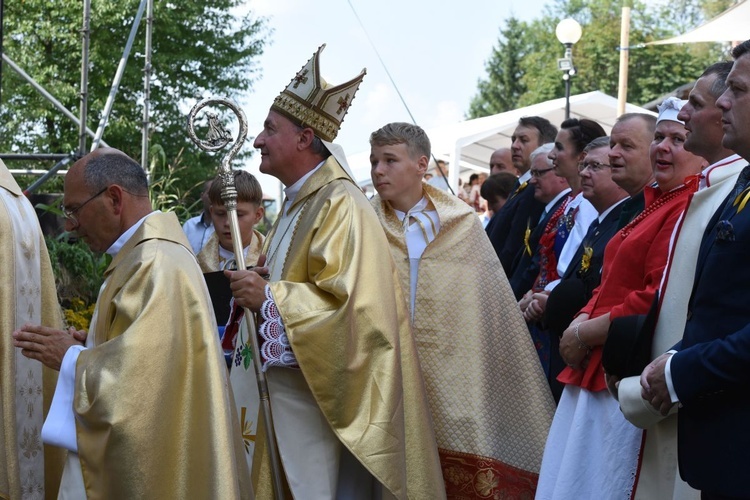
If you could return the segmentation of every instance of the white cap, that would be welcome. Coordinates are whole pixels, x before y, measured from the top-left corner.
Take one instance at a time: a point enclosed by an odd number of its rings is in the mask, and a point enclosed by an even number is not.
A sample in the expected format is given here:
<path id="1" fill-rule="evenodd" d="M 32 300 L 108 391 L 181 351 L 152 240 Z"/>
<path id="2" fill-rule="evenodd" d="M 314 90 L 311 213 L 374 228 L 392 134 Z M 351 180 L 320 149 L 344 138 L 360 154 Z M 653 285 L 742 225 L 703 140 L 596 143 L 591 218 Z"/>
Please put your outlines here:
<path id="1" fill-rule="evenodd" d="M 677 116 L 683 105 L 689 101 L 679 99 L 675 97 L 668 97 L 657 108 L 659 113 L 656 124 L 665 120 L 678 122 L 684 125 L 684 122 L 678 119 Z"/>

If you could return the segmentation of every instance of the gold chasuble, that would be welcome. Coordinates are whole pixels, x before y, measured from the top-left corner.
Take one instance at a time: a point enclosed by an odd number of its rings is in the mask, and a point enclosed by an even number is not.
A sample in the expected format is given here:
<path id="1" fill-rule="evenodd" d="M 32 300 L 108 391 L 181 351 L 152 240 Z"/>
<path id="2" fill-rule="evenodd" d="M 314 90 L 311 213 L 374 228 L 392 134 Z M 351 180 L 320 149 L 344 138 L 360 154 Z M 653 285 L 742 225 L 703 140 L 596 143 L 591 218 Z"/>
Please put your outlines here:
<path id="1" fill-rule="evenodd" d="M 499 261 L 476 215 L 468 204 L 432 186 L 424 185 L 424 195 L 438 213 L 440 228 L 434 240 L 427 245 L 419 263 L 413 327 L 433 418 L 448 498 L 532 498 L 535 491 L 545 443 L 554 412 L 554 403 L 529 334 Z M 386 233 L 405 293 L 410 290 L 410 263 L 403 225 L 389 204 L 377 196 L 371 200 Z"/>
<path id="2" fill-rule="evenodd" d="M 390 257 L 386 241 L 376 216 L 362 192 L 351 180 L 332 155 L 304 184 L 286 213 L 282 214 L 266 240 L 265 251 L 271 271 L 270 289 L 309 392 L 336 438 L 383 487 L 382 497 L 431 500 L 445 497 L 435 440 L 414 343 L 409 325 L 407 305 L 399 290 L 397 274 Z M 257 498 L 271 498 L 267 455 L 262 429 L 258 435 L 253 466 Z M 277 424 L 276 432 L 287 479 L 290 473 L 286 468 L 290 460 L 310 465 L 319 460 L 299 441 L 285 439 Z M 274 383 L 293 378 L 298 369 L 273 367 L 267 371 L 274 422 L 286 418 L 275 405 Z M 306 432 L 303 427 L 298 431 L 302 438 Z"/>
<path id="3" fill-rule="evenodd" d="M 105 281 L 97 301 L 96 320 L 89 335 L 95 335 L 94 347 L 81 352 L 76 365 L 76 393 L 73 407 L 76 417 L 78 451 L 87 497 L 95 499 L 171 498 L 232 499 L 251 496 L 243 487 L 249 487 L 236 419 L 207 289 L 183 231 L 173 213 L 156 213 L 149 215 L 115 257 L 105 273 Z"/>
<path id="4" fill-rule="evenodd" d="M 1 160 L 0 163 L 0 290 L 0 429 L 0 499 L 30 499 L 56 498 L 63 466 L 63 450 L 42 445 L 41 428 L 55 389 L 57 372 L 46 368 L 39 362 L 25 357 L 13 346 L 11 333 L 26 323 L 38 324 L 59 329 L 63 326 L 50 260 L 35 211 Z"/>
<path id="5" fill-rule="evenodd" d="M 220 256 L 218 235 L 214 232 L 209 238 L 204 246 L 196 256 L 197 261 L 203 273 L 215 272 L 223 270 L 224 260 Z M 264 237 L 259 231 L 253 229 L 253 236 L 245 257 L 245 262 L 247 266 L 256 266 L 260 254 Z"/>

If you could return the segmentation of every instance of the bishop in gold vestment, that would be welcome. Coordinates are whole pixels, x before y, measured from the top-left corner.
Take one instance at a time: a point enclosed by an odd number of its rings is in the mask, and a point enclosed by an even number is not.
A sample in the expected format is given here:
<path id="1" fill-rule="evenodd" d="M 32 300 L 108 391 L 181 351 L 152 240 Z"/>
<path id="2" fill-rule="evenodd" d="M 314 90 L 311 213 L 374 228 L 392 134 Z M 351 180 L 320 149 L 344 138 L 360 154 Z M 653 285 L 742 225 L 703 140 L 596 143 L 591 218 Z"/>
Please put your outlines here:
<path id="1" fill-rule="evenodd" d="M 4 164 L 0 161 L 0 287 L 0 426 L 0 498 L 13 500 L 51 498 L 56 498 L 62 467 L 62 453 L 53 447 L 43 447 L 40 434 L 43 420 L 54 390 L 57 373 L 23 356 L 19 350 L 13 348 L 11 333 L 26 323 L 40 323 L 50 327 L 61 328 L 62 322 L 51 264 L 35 211 Z"/>
<path id="2" fill-rule="evenodd" d="M 267 376 L 275 438 L 281 461 L 279 475 L 296 498 L 366 500 L 391 498 L 432 500 L 445 497 L 436 444 L 415 346 L 408 321 L 408 311 L 382 229 L 368 201 L 346 170 L 342 150 L 332 142 L 366 71 L 347 82 L 333 86 L 320 76 L 320 48 L 274 101 L 254 144 L 261 154 L 260 171 L 278 178 L 285 186 L 286 200 L 264 246 L 265 267 L 228 273 L 236 304 L 261 314 L 259 357 Z M 271 498 L 270 470 L 264 428 L 260 426 L 252 463 L 258 498 Z"/>
<path id="3" fill-rule="evenodd" d="M 554 411 L 554 403 L 512 292 L 494 251 L 475 213 L 465 202 L 425 183 L 423 192 L 426 210 L 436 210 L 440 229 L 426 247 L 419 262 L 416 284 L 411 284 L 409 255 L 403 224 L 389 203 L 376 194 L 372 202 L 384 229 L 398 270 L 402 289 L 407 293 L 414 286 L 413 327 L 433 418 L 448 498 L 531 498 L 535 490 L 545 442 Z"/>

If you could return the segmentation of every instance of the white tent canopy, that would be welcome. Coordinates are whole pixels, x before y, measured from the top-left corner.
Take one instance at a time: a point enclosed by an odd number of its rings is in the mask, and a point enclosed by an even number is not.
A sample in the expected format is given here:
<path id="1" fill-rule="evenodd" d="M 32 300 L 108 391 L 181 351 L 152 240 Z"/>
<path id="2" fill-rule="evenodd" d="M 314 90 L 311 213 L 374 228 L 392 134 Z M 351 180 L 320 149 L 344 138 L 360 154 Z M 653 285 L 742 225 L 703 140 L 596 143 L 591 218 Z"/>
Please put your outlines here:
<path id="1" fill-rule="evenodd" d="M 445 159 L 451 167 L 457 163 L 453 160 L 458 157 L 461 170 L 483 171 L 488 172 L 490 155 L 498 148 L 511 146 L 511 138 L 520 118 L 526 116 L 543 116 L 556 126 L 564 121 L 565 113 L 565 98 L 560 98 L 498 114 L 434 128 L 426 131 L 432 145 L 432 152 L 439 159 Z M 570 97 L 571 118 L 586 118 L 599 122 L 608 134 L 617 119 L 617 99 L 599 91 L 595 91 Z M 353 171 L 356 181 L 361 185 L 370 185 L 369 151 L 361 153 L 347 156 L 347 160 Z M 459 170 L 450 168 L 450 180 L 455 189 L 458 183 Z M 634 105 L 626 104 L 626 112 L 654 113 Z"/>
<path id="2" fill-rule="evenodd" d="M 750 38 L 750 2 L 746 0 L 742 0 L 725 11 L 701 26 L 689 32 L 679 36 L 659 41 L 650 42 L 644 45 L 657 45 L 683 43 L 712 42 L 722 42 L 743 41 Z"/>

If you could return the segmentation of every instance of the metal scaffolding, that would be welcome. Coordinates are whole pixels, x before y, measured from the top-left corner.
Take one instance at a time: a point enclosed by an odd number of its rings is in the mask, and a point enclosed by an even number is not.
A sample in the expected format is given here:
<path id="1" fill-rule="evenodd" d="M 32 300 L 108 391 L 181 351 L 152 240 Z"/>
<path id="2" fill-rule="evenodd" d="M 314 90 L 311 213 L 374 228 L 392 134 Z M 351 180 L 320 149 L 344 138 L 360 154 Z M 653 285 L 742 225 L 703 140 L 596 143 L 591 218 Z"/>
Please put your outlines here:
<path id="1" fill-rule="evenodd" d="M 119 63 L 96 133 L 86 126 L 88 115 L 88 80 L 89 68 L 91 0 L 83 0 L 83 19 L 81 33 L 82 56 L 80 89 L 79 93 L 80 103 L 78 116 L 68 109 L 3 52 L 3 22 L 4 0 L 0 0 L 0 53 L 2 57 L 0 64 L 0 89 L 2 85 L 2 68 L 5 63 L 26 81 L 59 111 L 79 127 L 79 143 L 77 151 L 67 154 L 8 154 L 0 153 L 0 159 L 9 161 L 18 160 L 45 160 L 57 162 L 49 171 L 22 169 L 17 171 L 11 170 L 12 173 L 36 175 L 42 171 L 41 177 L 24 191 L 27 195 L 32 193 L 48 179 L 59 173 L 60 169 L 87 153 L 87 136 L 92 138 L 90 152 L 101 146 L 109 146 L 102 138 L 113 107 L 115 97 L 119 88 L 138 28 L 141 22 L 144 10 L 146 10 L 146 39 L 144 73 L 144 106 L 142 126 L 142 155 L 141 162 L 142 168 L 146 169 L 148 160 L 150 91 L 152 51 L 153 0 L 141 0 L 131 28 L 130 34 Z"/>

